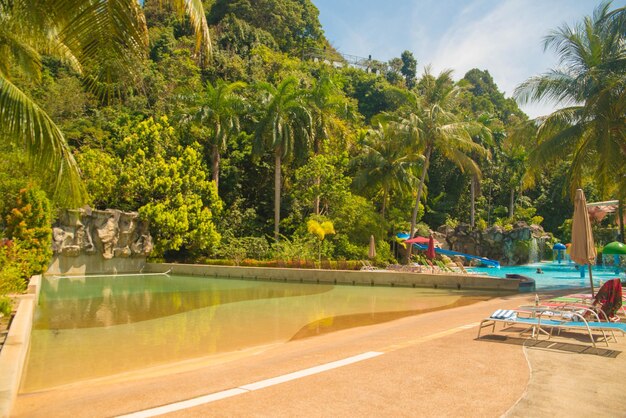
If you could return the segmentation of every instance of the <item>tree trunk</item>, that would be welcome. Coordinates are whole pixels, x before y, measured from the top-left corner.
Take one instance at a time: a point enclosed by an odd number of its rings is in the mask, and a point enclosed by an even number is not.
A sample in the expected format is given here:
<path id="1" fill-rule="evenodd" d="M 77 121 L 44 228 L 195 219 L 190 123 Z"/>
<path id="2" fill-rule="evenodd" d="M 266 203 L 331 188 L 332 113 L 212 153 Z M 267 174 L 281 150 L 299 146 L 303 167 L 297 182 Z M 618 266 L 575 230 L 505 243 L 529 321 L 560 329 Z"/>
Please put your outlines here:
<path id="1" fill-rule="evenodd" d="M 280 207 L 281 187 L 281 156 L 280 151 L 275 151 L 275 184 L 274 207 L 274 223 L 275 221 L 274 230 L 274 237 L 277 242 L 279 238 Z"/>
<path id="2" fill-rule="evenodd" d="M 475 186 L 476 180 L 474 176 L 472 176 L 471 179 L 470 189 L 471 194 L 471 198 L 470 217 L 470 224 L 471 228 L 474 228 L 475 224 Z"/>
<path id="3" fill-rule="evenodd" d="M 512 220 L 513 219 L 514 213 L 515 193 L 514 187 L 513 189 L 512 187 L 510 193 L 509 212 L 509 216 Z"/>
<path id="4" fill-rule="evenodd" d="M 212 179 L 215 183 L 217 189 L 219 190 L 219 177 L 220 159 L 221 159 L 218 146 L 213 144 L 211 151 L 212 169 Z"/>
<path id="5" fill-rule="evenodd" d="M 619 227 L 619 231 L 622 244 L 623 243 L 625 243 L 625 228 L 624 224 L 623 205 L 623 201 L 619 199 L 618 204 L 618 211 Z"/>
<path id="6" fill-rule="evenodd" d="M 314 202 L 314 214 L 319 216 L 320 212 L 320 195 L 316 194 Z M 315 186 L 318 190 L 321 182 L 319 175 L 315 180 Z"/>
<path id="7" fill-rule="evenodd" d="M 320 148 L 321 150 L 320 141 L 320 136 L 318 131 L 316 133 L 313 144 L 313 149 L 315 157 L 320 154 Z M 314 200 L 314 213 L 316 216 L 320 214 L 320 197 L 317 193 Z M 321 182 L 320 176 L 315 177 L 315 186 L 318 190 Z"/>
<path id="8" fill-rule="evenodd" d="M 422 191 L 429 164 L 429 162 L 432 150 L 432 146 L 428 146 L 426 153 L 422 173 L 418 187 L 418 188 L 415 206 L 412 213 L 410 235 L 412 239 L 415 232 L 417 219 L 417 214 L 418 214 Z M 408 264 L 412 251 L 412 245 L 410 245 L 407 252 L 407 256 L 406 260 Z"/>
<path id="9" fill-rule="evenodd" d="M 384 188 L 383 191 L 383 196 L 382 211 L 381 215 L 382 217 L 383 222 L 385 219 L 386 206 L 387 198 L 388 193 L 386 188 Z"/>

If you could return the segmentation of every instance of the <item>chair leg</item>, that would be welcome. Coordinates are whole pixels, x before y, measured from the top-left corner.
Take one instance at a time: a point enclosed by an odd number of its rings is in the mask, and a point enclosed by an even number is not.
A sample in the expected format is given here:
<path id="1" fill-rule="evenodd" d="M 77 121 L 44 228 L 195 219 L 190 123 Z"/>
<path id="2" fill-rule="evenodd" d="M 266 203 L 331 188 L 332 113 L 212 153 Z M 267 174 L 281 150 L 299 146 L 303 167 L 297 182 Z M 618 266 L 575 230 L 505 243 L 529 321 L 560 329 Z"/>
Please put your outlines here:
<path id="1" fill-rule="evenodd" d="M 487 319 L 480 322 L 477 339 L 481 338 L 480 337 L 481 331 L 484 327 L 486 327 L 492 326 L 492 334 L 495 330 L 495 321 L 494 321 Z M 482 325 L 486 322 L 488 322 L 487 325 Z"/>

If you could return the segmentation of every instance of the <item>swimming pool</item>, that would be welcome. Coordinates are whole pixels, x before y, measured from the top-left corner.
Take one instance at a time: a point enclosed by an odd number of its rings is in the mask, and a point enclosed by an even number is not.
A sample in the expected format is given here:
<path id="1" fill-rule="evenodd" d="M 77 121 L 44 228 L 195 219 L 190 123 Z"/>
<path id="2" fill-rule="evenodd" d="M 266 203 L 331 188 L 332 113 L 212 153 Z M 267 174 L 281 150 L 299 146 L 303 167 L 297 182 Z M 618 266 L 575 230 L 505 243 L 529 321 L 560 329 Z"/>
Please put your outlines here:
<path id="1" fill-rule="evenodd" d="M 30 392 L 79 381 L 205 358 L 218 359 L 222 356 L 245 355 L 296 339 L 308 337 L 340 329 L 372 324 L 429 311 L 476 302 L 493 296 L 470 291 L 284 283 L 200 277 L 194 276 L 137 275 L 123 276 L 68 278 L 47 278 L 43 280 L 31 336 L 31 347 L 20 392 Z"/>
<path id="2" fill-rule="evenodd" d="M 572 263 L 564 263 L 560 264 L 552 261 L 546 262 L 535 263 L 517 266 L 503 266 L 499 269 L 494 268 L 478 267 L 470 269 L 471 271 L 496 277 L 506 277 L 506 274 L 518 274 L 533 278 L 535 282 L 537 290 L 548 290 L 574 288 L 589 287 L 589 274 L 585 268 L 585 275 L 581 279 L 580 270 Z M 597 289 L 601 283 L 617 277 L 626 278 L 623 271 L 619 275 L 615 274 L 614 270 L 597 266 L 594 266 L 592 272 L 594 280 L 594 285 Z M 542 268 L 543 274 L 536 273 L 538 268 Z"/>

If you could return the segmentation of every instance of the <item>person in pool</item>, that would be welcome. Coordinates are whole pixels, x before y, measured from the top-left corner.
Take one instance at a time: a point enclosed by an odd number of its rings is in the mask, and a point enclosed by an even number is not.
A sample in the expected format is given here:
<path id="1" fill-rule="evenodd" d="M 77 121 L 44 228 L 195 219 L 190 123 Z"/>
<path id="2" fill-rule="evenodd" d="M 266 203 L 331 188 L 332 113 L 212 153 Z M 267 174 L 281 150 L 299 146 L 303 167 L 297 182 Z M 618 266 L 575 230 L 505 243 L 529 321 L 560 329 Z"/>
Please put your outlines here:
<path id="1" fill-rule="evenodd" d="M 541 268 L 537 268 L 536 273 L 539 274 L 543 274 L 543 272 Z"/>

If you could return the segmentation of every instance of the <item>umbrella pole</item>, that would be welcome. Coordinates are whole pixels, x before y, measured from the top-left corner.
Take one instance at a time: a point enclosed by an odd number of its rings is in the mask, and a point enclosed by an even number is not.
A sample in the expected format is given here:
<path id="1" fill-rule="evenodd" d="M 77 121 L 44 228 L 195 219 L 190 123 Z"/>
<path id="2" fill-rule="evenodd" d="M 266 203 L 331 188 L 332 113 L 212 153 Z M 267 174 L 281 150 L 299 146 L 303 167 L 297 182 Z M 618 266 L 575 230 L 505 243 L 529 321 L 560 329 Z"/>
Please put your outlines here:
<path id="1" fill-rule="evenodd" d="M 591 293 L 592 297 L 595 297 L 595 293 L 594 289 L 592 271 L 592 264 L 588 264 L 589 271 L 589 275 L 591 288 Z"/>

